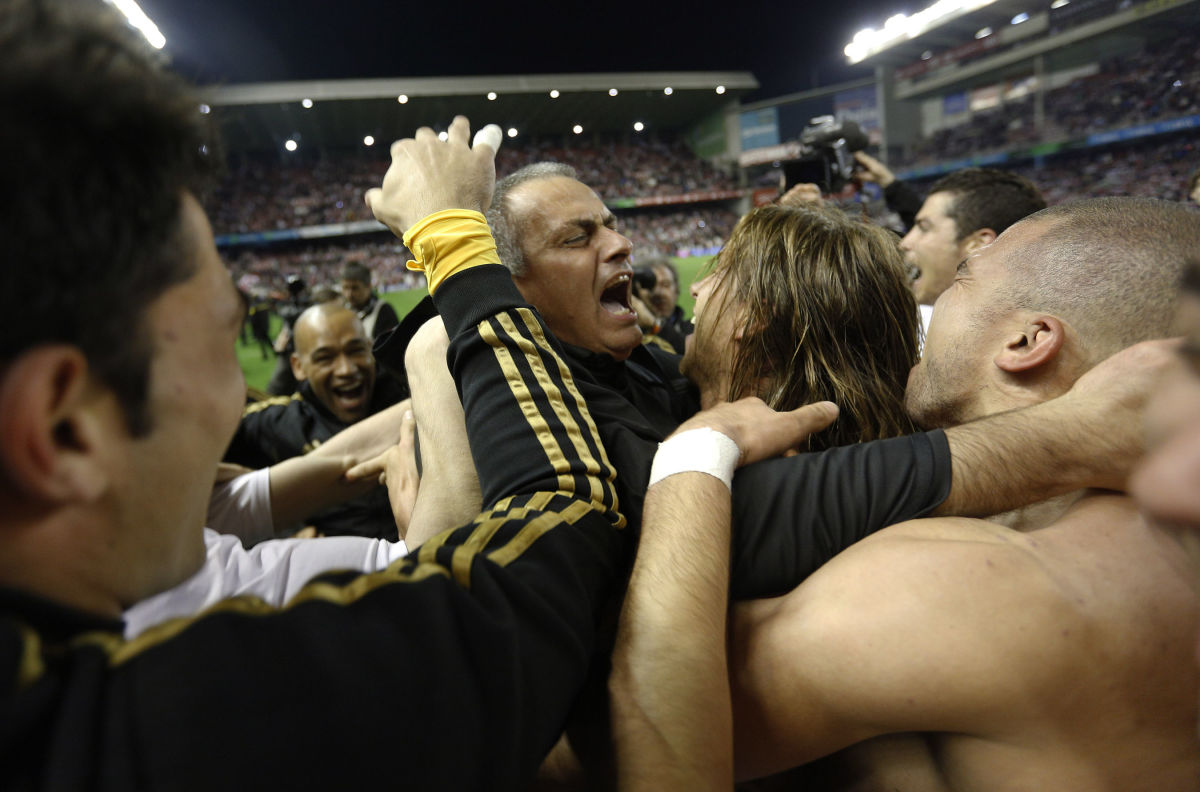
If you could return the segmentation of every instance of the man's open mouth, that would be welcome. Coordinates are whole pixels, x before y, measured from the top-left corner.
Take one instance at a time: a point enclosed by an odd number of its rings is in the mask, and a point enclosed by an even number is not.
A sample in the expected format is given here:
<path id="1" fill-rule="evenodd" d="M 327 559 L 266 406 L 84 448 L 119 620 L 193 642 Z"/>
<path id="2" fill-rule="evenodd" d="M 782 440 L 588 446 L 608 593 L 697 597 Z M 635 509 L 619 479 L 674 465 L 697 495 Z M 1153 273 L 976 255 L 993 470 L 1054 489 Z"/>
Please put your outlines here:
<path id="1" fill-rule="evenodd" d="M 631 274 L 626 272 L 617 276 L 605 287 L 600 296 L 601 306 L 608 312 L 618 316 L 633 315 L 630 299 L 631 293 Z"/>
<path id="2" fill-rule="evenodd" d="M 334 397 L 342 408 L 353 408 L 359 406 L 365 401 L 366 395 L 366 383 L 362 381 L 352 384 L 332 387 L 331 389 Z"/>

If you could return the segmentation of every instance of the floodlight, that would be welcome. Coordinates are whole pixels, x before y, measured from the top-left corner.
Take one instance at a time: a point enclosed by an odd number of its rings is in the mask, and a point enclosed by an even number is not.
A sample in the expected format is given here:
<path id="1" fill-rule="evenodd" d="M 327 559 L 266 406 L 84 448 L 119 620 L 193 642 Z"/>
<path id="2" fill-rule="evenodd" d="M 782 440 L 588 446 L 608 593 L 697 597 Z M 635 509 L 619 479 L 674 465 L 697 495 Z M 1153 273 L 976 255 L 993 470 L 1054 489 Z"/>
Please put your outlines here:
<path id="1" fill-rule="evenodd" d="M 402 94 L 397 97 L 398 104 L 406 104 L 409 100 L 409 96 Z"/>
<path id="2" fill-rule="evenodd" d="M 518 134 L 518 130 L 514 127 L 510 127 L 507 131 L 507 135 L 511 138 L 515 138 Z"/>
<path id="3" fill-rule="evenodd" d="M 717 85 L 715 91 L 719 95 L 724 94 L 726 90 L 725 85 Z"/>
<path id="4" fill-rule="evenodd" d="M 610 96 L 614 97 L 618 95 L 618 89 L 614 88 L 610 88 L 608 92 Z"/>
<path id="5" fill-rule="evenodd" d="M 644 124 L 640 121 L 636 121 L 633 125 L 634 131 L 641 132 L 644 128 Z"/>
<path id="6" fill-rule="evenodd" d="M 369 146 L 373 146 L 375 142 L 374 137 L 370 135 L 366 135 L 363 139 L 364 145 Z"/>
<path id="7" fill-rule="evenodd" d="M 663 93 L 668 96 L 672 94 L 673 92 L 673 88 L 669 86 L 668 86 L 663 89 Z"/>
<path id="8" fill-rule="evenodd" d="M 284 147 L 287 151 L 292 152 L 296 151 L 298 147 L 298 143 L 293 139 L 289 139 L 284 143 Z"/>
<path id="9" fill-rule="evenodd" d="M 1014 16 L 1011 20 L 1011 25 L 1017 25 L 1029 20 L 1029 13 L 1022 12 Z"/>
<path id="10" fill-rule="evenodd" d="M 155 49 L 162 49 L 167 41 L 159 29 L 140 7 L 135 0 L 105 0 L 110 4 L 117 8 L 126 18 L 129 24 L 140 32 Z"/>
<path id="11" fill-rule="evenodd" d="M 309 98 L 305 98 L 301 100 L 301 104 L 303 108 L 308 109 L 312 108 L 314 102 Z"/>
<path id="12" fill-rule="evenodd" d="M 583 129 L 582 125 L 577 124 L 573 126 L 573 132 L 576 134 L 581 134 L 583 130 Z"/>
<path id="13" fill-rule="evenodd" d="M 489 101 L 493 101 L 496 100 L 497 96 L 496 92 L 489 92 L 486 97 Z"/>
<path id="14" fill-rule="evenodd" d="M 549 93 L 550 99 L 554 99 L 558 98 L 560 94 L 557 89 L 552 89 Z"/>

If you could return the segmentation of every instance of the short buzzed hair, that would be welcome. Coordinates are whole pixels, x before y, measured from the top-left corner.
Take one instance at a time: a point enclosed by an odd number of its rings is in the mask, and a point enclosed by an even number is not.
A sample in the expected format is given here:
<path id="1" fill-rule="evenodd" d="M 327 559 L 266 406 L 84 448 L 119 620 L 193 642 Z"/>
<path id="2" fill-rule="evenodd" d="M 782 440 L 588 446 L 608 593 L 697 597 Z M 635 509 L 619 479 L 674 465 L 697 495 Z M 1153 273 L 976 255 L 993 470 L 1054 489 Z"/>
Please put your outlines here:
<path id="1" fill-rule="evenodd" d="M 295 352 L 298 357 L 311 353 L 311 349 L 302 349 L 302 341 L 307 342 L 310 332 L 309 328 L 330 321 L 339 314 L 349 314 L 353 321 L 359 334 L 364 338 L 369 338 L 356 312 L 346 306 L 339 301 L 329 300 L 316 303 L 305 310 L 297 319 L 294 325 Z"/>
<path id="2" fill-rule="evenodd" d="M 520 235 L 523 229 L 518 228 L 509 206 L 508 197 L 512 190 L 526 183 L 540 179 L 562 177 L 577 180 L 577 173 L 570 165 L 554 162 L 540 162 L 525 166 L 497 182 L 490 207 L 486 217 L 496 243 L 500 262 L 509 269 L 514 276 L 523 275 L 527 268 L 521 244 Z"/>
<path id="3" fill-rule="evenodd" d="M 371 284 L 371 272 L 366 266 L 359 262 L 348 262 L 342 267 L 340 275 L 341 279 L 361 282 L 369 287 Z"/>
<path id="4" fill-rule="evenodd" d="M 967 168 L 949 174 L 933 184 L 929 194 L 944 192 L 953 196 L 946 213 L 956 224 L 956 240 L 960 241 L 980 229 L 990 228 L 998 235 L 1019 220 L 1045 208 L 1047 204 L 1037 187 L 1027 179 L 1015 173 L 991 168 Z"/>
<path id="5" fill-rule="evenodd" d="M 1069 321 L 1080 334 L 1080 342 L 1091 365 L 1132 344 L 1169 336 L 1183 271 L 1200 245 L 1200 213 L 1183 205 L 1149 198 L 1105 197 L 1057 205 L 1029 217 L 1025 222 L 1048 225 L 1045 232 L 1022 254 L 1005 263 L 1011 277 L 1007 293 L 1012 305 L 1054 313 Z"/>

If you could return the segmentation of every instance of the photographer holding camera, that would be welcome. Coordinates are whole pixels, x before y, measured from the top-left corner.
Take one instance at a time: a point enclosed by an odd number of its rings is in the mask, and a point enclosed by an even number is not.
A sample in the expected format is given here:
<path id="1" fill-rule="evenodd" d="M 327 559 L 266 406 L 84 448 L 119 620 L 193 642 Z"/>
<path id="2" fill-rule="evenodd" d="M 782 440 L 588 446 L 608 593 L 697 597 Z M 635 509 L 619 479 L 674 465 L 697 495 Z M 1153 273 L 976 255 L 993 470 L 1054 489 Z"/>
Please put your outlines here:
<path id="1" fill-rule="evenodd" d="M 659 345 L 678 354 L 684 354 L 684 339 L 693 332 L 693 324 L 685 318 L 683 310 L 677 304 L 680 292 L 678 275 L 673 263 L 668 258 L 655 258 L 635 267 L 633 278 L 633 306 L 639 315 L 639 323 L 651 344 L 661 340 Z"/>

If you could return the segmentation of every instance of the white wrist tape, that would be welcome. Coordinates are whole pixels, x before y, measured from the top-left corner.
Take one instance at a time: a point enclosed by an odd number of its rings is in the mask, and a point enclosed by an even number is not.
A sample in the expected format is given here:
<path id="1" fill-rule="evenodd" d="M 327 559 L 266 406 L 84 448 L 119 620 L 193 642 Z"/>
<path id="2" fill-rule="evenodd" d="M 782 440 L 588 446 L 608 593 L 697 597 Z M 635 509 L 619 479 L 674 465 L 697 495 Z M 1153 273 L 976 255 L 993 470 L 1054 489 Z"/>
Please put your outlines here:
<path id="1" fill-rule="evenodd" d="M 669 476 L 686 472 L 701 472 L 714 476 L 731 488 L 731 483 L 740 455 L 740 450 L 734 441 L 724 434 L 710 428 L 701 428 L 686 431 L 660 443 L 653 461 L 648 487 Z"/>

